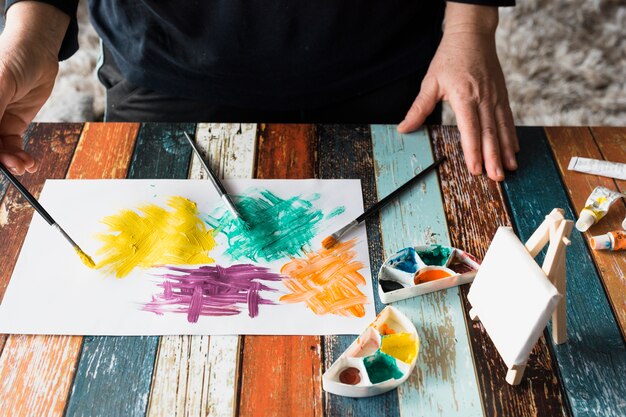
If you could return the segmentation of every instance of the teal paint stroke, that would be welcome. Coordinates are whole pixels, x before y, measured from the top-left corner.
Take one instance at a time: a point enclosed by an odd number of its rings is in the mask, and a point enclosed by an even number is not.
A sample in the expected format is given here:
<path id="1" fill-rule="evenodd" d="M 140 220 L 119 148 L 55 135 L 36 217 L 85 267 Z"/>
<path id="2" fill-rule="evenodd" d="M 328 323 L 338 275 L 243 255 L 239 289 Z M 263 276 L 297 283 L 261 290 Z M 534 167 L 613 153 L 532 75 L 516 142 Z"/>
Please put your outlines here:
<path id="1" fill-rule="evenodd" d="M 289 257 L 302 256 L 305 251 L 311 251 L 310 243 L 320 230 L 320 225 L 324 218 L 324 213 L 313 205 L 312 201 L 319 199 L 321 195 L 317 194 L 308 197 L 294 196 L 285 199 L 278 196 L 269 190 L 251 189 L 239 196 L 233 197 L 239 210 L 248 225 L 246 226 L 235 220 L 230 212 L 215 212 L 210 215 L 205 216 L 204 221 L 218 233 L 222 233 L 228 238 L 228 249 L 224 252 L 235 260 L 246 258 L 255 262 L 260 260 L 273 261 Z M 338 207 L 330 212 L 333 216 L 340 215 Z"/>

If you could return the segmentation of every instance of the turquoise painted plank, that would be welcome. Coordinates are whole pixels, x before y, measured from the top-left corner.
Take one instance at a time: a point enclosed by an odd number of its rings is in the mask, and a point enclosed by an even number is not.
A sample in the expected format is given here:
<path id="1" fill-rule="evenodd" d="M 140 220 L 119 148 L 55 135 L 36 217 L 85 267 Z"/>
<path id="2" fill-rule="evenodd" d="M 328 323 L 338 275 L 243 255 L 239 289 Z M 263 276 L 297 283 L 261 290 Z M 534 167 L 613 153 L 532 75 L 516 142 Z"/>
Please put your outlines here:
<path id="1" fill-rule="evenodd" d="M 398 388 L 401 416 L 482 416 L 483 412 L 465 324 L 464 313 L 458 288 L 449 289 L 392 303 L 413 321 L 421 338 L 421 344 L 416 371 L 407 383 Z M 434 175 L 430 175 L 380 212 L 385 258 L 403 247 L 434 243 L 450 245 L 450 241 L 438 178 Z M 429 137 L 425 129 L 405 135 L 398 133 L 395 125 L 371 125 L 376 172 L 376 181 L 379 200 L 411 178 L 434 160 Z"/>
<path id="2" fill-rule="evenodd" d="M 553 347 L 564 386 L 574 417 L 588 416 L 616 417 L 626 415 L 626 346 L 589 252 L 581 234 L 574 229 L 571 236 L 572 243 L 567 252 L 567 293 L 568 343 Z M 555 164 L 543 128 L 518 128 L 521 150 L 518 155 L 519 169 L 516 173 L 507 176 L 504 187 L 520 238 L 525 241 L 554 207 L 564 208 L 566 218 L 575 219 L 577 214 L 573 212 Z M 552 344 L 552 340 L 548 333 L 545 338 Z M 543 254 L 537 258 L 538 262 L 543 261 Z"/>
<path id="3" fill-rule="evenodd" d="M 318 145 L 319 177 L 324 179 L 337 178 L 360 178 L 365 208 L 369 207 L 377 201 L 371 138 L 368 126 L 360 125 L 317 125 Z M 399 417 L 397 390 L 393 390 L 387 393 L 374 397 L 358 399 L 338 396 L 324 392 L 324 408 L 326 417 L 335 416 L 339 417 L 350 416 L 362 417 L 373 416 Z M 374 289 L 378 283 L 375 278 L 382 262 L 382 248 L 378 218 L 374 217 L 367 220 L 367 232 Z M 324 360 L 324 369 L 328 368 L 354 340 L 355 336 L 331 336 L 323 338 Z M 375 294 L 375 305 L 378 313 L 384 307 Z"/>
<path id="4" fill-rule="evenodd" d="M 110 416 L 141 417 L 145 416 L 149 397 L 159 337 L 106 337 L 99 336 L 84 338 L 82 350 L 66 411 L 66 416 Z M 151 123 L 142 125 L 139 132 L 128 176 L 129 179 L 153 178 L 187 178 L 191 154 L 191 150 L 183 135 L 185 130 L 194 136 L 195 124 L 171 124 Z"/>

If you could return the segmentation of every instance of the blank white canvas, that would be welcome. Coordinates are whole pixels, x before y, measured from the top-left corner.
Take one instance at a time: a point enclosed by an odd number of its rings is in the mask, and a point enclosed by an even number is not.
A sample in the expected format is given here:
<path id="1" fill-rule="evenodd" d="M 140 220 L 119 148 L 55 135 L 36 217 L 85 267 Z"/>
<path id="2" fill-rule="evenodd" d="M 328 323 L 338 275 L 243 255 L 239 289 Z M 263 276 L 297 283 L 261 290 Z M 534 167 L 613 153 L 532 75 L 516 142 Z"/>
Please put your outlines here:
<path id="1" fill-rule="evenodd" d="M 509 368 L 526 362 L 533 348 L 548 322 L 561 297 L 557 290 L 536 262 L 530 255 L 511 228 L 500 226 L 480 267 L 468 294 L 468 299 L 504 361 Z"/>
<path id="2" fill-rule="evenodd" d="M 161 335 L 178 334 L 201 335 L 230 334 L 305 334 L 309 335 L 358 334 L 375 318 L 367 240 L 364 226 L 358 228 L 345 238 L 357 238 L 356 259 L 366 266 L 360 270 L 367 284 L 359 288 L 371 302 L 365 305 L 366 315 L 361 318 L 342 317 L 330 314 L 317 316 L 302 303 L 259 306 L 259 316 L 249 318 L 245 305 L 239 315 L 226 317 L 200 316 L 198 323 L 188 323 L 186 313 L 168 313 L 161 315 L 141 310 L 141 306 L 162 290 L 156 286 L 151 270 L 135 269 L 129 276 L 119 279 L 100 270 L 88 270 L 81 262 L 70 245 L 38 215 L 34 214 L 33 219 L 0 309 L 0 333 L 91 335 Z M 153 203 L 165 207 L 169 196 L 181 196 L 196 202 L 201 212 L 210 213 L 222 203 L 212 185 L 205 180 L 47 180 L 39 200 L 54 218 L 87 253 L 93 255 L 101 244 L 94 235 L 107 230 L 100 220 L 123 209 L 135 208 L 146 203 Z M 321 223 L 321 230 L 312 242 L 312 250 L 321 249 L 321 240 L 363 212 L 360 180 L 223 180 L 230 194 L 240 194 L 251 188 L 267 189 L 283 198 L 299 195 L 305 197 L 318 193 L 322 196 L 312 203 L 326 214 L 338 206 L 345 206 L 345 213 Z M 215 237 L 218 245 L 209 255 L 221 266 L 253 262 L 246 259 L 233 260 L 222 252 L 227 248 L 226 237 L 220 234 Z M 287 291 L 282 282 L 263 283 L 276 287 L 281 293 L 262 292 L 263 297 L 275 300 Z M 277 272 L 288 259 L 272 262 L 255 262 Z"/>

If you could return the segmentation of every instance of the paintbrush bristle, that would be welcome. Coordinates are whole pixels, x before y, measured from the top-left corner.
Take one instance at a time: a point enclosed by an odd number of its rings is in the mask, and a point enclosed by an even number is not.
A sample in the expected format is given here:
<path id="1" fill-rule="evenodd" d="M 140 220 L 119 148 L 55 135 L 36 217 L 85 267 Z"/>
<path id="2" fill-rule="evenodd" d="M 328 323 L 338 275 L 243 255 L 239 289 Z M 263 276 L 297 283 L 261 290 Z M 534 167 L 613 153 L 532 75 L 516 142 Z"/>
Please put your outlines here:
<path id="1" fill-rule="evenodd" d="M 322 246 L 326 249 L 328 250 L 329 249 L 336 245 L 337 241 L 337 239 L 332 235 L 330 236 L 329 236 L 322 241 Z"/>
<path id="2" fill-rule="evenodd" d="M 79 256 L 81 260 L 85 265 L 91 269 L 95 269 L 96 265 L 92 258 L 83 251 L 79 247 L 75 247 L 74 249 Z"/>

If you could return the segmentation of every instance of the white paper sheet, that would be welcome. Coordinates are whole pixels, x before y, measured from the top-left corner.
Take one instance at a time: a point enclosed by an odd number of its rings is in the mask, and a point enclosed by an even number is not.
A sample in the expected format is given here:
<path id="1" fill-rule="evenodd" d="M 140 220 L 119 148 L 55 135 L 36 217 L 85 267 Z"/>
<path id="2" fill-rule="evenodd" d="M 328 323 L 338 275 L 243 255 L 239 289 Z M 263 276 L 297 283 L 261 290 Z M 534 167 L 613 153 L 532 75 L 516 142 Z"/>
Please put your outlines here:
<path id="1" fill-rule="evenodd" d="M 366 266 L 359 271 L 367 283 L 358 289 L 368 298 L 364 318 L 344 317 L 332 314 L 316 315 L 303 303 L 271 305 L 260 305 L 258 317 L 250 318 L 244 304 L 239 315 L 224 317 L 200 316 L 198 322 L 190 324 L 186 314 L 168 313 L 161 315 L 142 310 L 142 306 L 163 290 L 157 287 L 153 269 L 136 269 L 128 276 L 119 279 L 101 270 L 88 270 L 61 235 L 35 214 L 0 309 L 0 333 L 94 335 L 243 334 L 307 334 L 311 335 L 358 334 L 375 318 L 375 314 L 367 240 L 364 226 L 357 228 L 346 239 L 356 238 L 356 259 Z M 181 196 L 196 202 L 201 212 L 211 213 L 222 204 L 213 187 L 206 180 L 48 180 L 41 194 L 41 203 L 84 251 L 93 256 L 102 243 L 94 236 L 107 230 L 101 219 L 124 209 L 133 209 L 148 202 L 165 207 L 170 196 Z M 281 197 L 321 195 L 313 204 L 327 214 L 340 205 L 345 207 L 345 212 L 321 223 L 320 230 L 311 243 L 312 250 L 320 249 L 322 239 L 361 213 L 363 208 L 360 180 L 224 180 L 225 185 L 231 194 L 240 194 L 251 188 L 267 189 Z M 223 252 L 227 247 L 225 235 L 216 235 L 218 246 L 209 253 L 220 266 L 251 262 L 247 260 L 235 261 Z M 277 289 L 278 293 L 263 293 L 265 298 L 275 299 L 290 291 L 279 281 L 263 283 Z M 277 272 L 289 258 L 272 262 L 253 262 Z"/>

